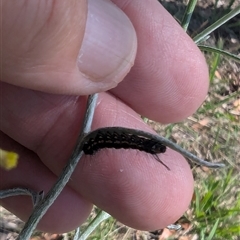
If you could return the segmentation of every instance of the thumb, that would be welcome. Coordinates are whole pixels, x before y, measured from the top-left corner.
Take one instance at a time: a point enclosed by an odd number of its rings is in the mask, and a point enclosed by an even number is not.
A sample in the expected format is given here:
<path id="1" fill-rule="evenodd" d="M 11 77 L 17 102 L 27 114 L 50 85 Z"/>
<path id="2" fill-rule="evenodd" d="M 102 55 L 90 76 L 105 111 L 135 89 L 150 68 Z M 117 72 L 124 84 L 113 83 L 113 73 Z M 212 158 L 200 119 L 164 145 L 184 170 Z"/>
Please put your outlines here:
<path id="1" fill-rule="evenodd" d="M 20 0 L 16 2 L 11 0 L 3 0 L 1 5 L 2 19 L 3 19 L 1 27 L 2 37 L 1 80 L 8 83 L 27 88 L 52 93 L 84 95 L 107 90 L 114 87 L 126 76 L 134 62 L 137 46 L 136 33 L 128 17 L 115 5 L 111 1 L 105 0 L 97 0 L 81 1 L 75 0 L 67 1 L 63 0 L 53 1 L 30 1 Z"/>

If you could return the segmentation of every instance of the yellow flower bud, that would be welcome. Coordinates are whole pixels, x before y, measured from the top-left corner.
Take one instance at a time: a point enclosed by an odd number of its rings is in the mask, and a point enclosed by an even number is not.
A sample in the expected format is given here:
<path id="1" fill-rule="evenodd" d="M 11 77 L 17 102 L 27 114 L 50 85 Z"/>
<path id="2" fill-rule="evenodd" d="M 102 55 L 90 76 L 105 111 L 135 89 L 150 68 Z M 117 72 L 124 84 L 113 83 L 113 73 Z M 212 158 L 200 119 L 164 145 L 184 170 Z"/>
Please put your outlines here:
<path id="1" fill-rule="evenodd" d="M 16 167 L 17 165 L 18 159 L 19 157 L 17 153 L 13 152 L 7 151 L 0 149 L 0 167 L 4 168 L 6 170 L 10 170 Z"/>

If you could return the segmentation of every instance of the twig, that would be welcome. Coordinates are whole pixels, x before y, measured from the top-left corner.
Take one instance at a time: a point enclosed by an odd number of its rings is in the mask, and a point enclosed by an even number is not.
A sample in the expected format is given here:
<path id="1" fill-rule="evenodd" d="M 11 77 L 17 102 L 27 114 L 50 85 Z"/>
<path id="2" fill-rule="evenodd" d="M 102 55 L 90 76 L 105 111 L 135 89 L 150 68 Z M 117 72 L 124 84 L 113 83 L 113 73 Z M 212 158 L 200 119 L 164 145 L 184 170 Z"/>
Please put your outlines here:
<path id="1" fill-rule="evenodd" d="M 34 207 L 43 199 L 44 195 L 43 191 L 37 192 L 34 191 L 28 188 L 21 188 L 19 187 L 17 188 L 8 189 L 4 190 L 0 190 L 0 199 L 1 199 L 14 196 L 25 195 L 31 196 Z"/>
<path id="2" fill-rule="evenodd" d="M 69 180 L 74 170 L 77 165 L 83 154 L 82 150 L 83 140 L 86 133 L 90 131 L 92 121 L 94 113 L 97 98 L 97 94 L 93 94 L 95 95 L 90 95 L 88 99 L 87 108 L 83 125 L 83 127 L 79 136 L 74 150 L 66 166 L 63 170 L 60 176 L 57 181 L 53 187 L 46 196 L 35 208 L 18 237 L 18 240 L 23 240 L 30 239 L 32 233 L 40 220 L 61 192 Z"/>
<path id="3" fill-rule="evenodd" d="M 212 163 L 199 158 L 198 157 L 182 148 L 177 144 L 176 144 L 169 140 L 159 135 L 151 134 L 151 133 L 135 129 L 119 127 L 107 127 L 105 128 L 101 128 L 91 132 L 84 138 L 84 142 L 90 141 L 88 140 L 92 138 L 93 138 L 99 133 L 97 132 L 105 133 L 109 133 L 111 134 L 116 133 L 120 134 L 124 133 L 129 134 L 136 135 L 148 138 L 156 141 L 156 143 L 159 143 L 164 145 L 180 153 L 184 156 L 188 158 L 192 161 L 200 165 L 205 166 L 211 168 L 220 168 L 225 167 L 225 164 L 221 163 Z"/>

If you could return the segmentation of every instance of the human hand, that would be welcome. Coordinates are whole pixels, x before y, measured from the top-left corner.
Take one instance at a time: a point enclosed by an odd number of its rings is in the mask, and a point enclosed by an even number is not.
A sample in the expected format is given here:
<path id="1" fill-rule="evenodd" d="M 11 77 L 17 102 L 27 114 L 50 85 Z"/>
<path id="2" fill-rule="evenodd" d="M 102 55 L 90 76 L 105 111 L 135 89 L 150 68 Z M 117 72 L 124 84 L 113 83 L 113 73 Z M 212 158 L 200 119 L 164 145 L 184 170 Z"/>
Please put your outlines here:
<path id="1" fill-rule="evenodd" d="M 157 1 L 127 1 L 113 0 L 117 7 L 110 2 L 101 0 L 89 0 L 88 24 L 85 30 L 87 7 L 85 1 L 19 1 L 15 5 L 12 1 L 6 0 L 2 3 L 3 22 L 2 26 L 3 38 L 2 58 L 1 89 L 1 138 L 2 148 L 14 150 L 20 154 L 19 167 L 9 172 L 0 169 L 1 181 L 1 190 L 18 186 L 31 188 L 37 191 L 48 191 L 57 179 L 73 150 L 83 119 L 86 101 L 86 97 L 75 95 L 85 95 L 96 92 L 111 90 L 100 94 L 94 117 L 93 129 L 109 126 L 120 126 L 152 131 L 141 121 L 140 114 L 163 123 L 179 121 L 192 114 L 203 101 L 208 87 L 208 73 L 204 58 L 193 42 Z M 173 222 L 181 216 L 186 209 L 191 199 L 193 190 L 193 180 L 189 166 L 181 155 L 169 149 L 159 157 L 171 169 L 170 171 L 153 159 L 152 155 L 132 150 L 104 150 L 93 156 L 84 156 L 79 164 L 67 186 L 39 224 L 40 229 L 50 232 L 65 232 L 75 228 L 85 221 L 91 210 L 92 202 L 125 224 L 135 228 L 151 230 L 161 228 Z M 1 204 L 26 221 L 32 209 L 29 197 L 19 196 L 2 200 Z M 122 11 L 128 16 L 135 28 L 136 34 L 131 24 Z M 88 37 L 82 41 L 85 32 Z M 137 45 L 137 55 L 135 59 Z"/>

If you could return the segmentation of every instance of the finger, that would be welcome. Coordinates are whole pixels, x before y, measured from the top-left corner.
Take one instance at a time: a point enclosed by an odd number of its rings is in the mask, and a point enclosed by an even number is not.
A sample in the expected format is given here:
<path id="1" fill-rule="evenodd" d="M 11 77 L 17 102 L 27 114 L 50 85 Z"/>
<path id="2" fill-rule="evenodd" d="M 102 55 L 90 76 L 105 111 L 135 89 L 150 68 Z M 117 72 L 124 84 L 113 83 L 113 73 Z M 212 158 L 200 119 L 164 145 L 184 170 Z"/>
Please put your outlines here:
<path id="1" fill-rule="evenodd" d="M 161 5 L 158 1 L 149 1 L 146 8 L 146 1 L 142 0 L 138 1 L 125 1 L 113 0 L 128 16 L 132 22 L 136 30 L 138 39 L 138 48 L 136 60 L 134 65 L 127 77 L 117 87 L 110 91 L 117 96 L 139 113 L 152 119 L 165 123 L 180 121 L 194 113 L 204 100 L 208 89 L 208 69 L 204 57 L 197 47 L 187 34 L 183 31 L 181 27 Z"/>
<path id="2" fill-rule="evenodd" d="M 84 1 L 72 0 L 70 1 L 60 0 L 56 2 L 50 0 L 47 5 L 44 1 L 26 1 L 20 0 L 17 5 L 13 0 L 8 1 L 4 0 L 1 8 L 3 23 L 1 26 L 2 36 L 3 36 L 1 65 L 3 70 L 1 80 L 15 85 L 47 92 L 56 93 L 84 95 L 95 92 L 104 91 L 116 86 L 118 82 L 122 80 L 129 71 L 135 59 L 137 43 L 134 29 L 131 23 L 124 13 L 115 6 L 112 2 L 103 0 L 94 0 Z"/>
<path id="3" fill-rule="evenodd" d="M 90 201 L 109 213 L 120 221 L 129 226 L 137 229 L 150 230 L 162 228 L 176 221 L 184 212 L 187 208 L 191 200 L 193 191 L 193 179 L 189 166 L 181 155 L 168 149 L 166 153 L 159 155 L 160 159 L 170 168 L 170 172 L 161 164 L 155 160 L 153 156 L 132 150 L 120 150 L 104 149 L 92 156 L 87 156 L 81 161 L 72 178 L 77 180 L 70 183 L 73 188 L 80 192 Z M 121 126 L 150 131 L 149 127 L 145 125 L 138 115 L 121 102 L 113 101 L 112 96 L 101 94 L 95 114 L 93 129 L 105 126 Z M 146 221 L 142 220 L 146 216 L 148 216 Z M 78 182 L 77 186 L 73 182 Z M 58 171 L 55 166 L 55 171 Z"/>
<path id="4" fill-rule="evenodd" d="M 154 230 L 163 228 L 179 219 L 187 209 L 192 197 L 193 189 L 193 181 L 190 169 L 186 162 L 182 156 L 168 149 L 166 153 L 159 156 L 162 162 L 168 166 L 170 170 L 158 162 L 152 155 L 132 150 L 119 150 L 105 149 L 92 156 L 87 156 L 81 161 L 72 178 L 74 182 L 79 182 L 75 187 L 73 182 L 70 183 L 73 188 L 82 193 L 84 197 L 112 215 L 116 219 L 130 227 L 143 230 Z"/>
<path id="5" fill-rule="evenodd" d="M 31 151 L 21 146 L 16 142 L 1 132 L 0 131 L 1 146 L 5 149 L 9 149 L 13 150 L 19 154 L 19 160 L 17 168 L 8 172 L 0 168 L 0 174 L 1 178 L 0 185 L 0 189 L 7 189 L 17 187 L 23 187 L 31 189 L 37 192 L 44 191 L 45 195 L 50 190 L 57 180 L 57 176 L 50 171 L 39 159 L 37 155 Z M 66 232 L 78 227 L 85 221 L 92 209 L 92 204 L 81 197 L 72 189 L 66 186 L 54 203 L 49 209 L 40 222 L 37 228 L 50 232 L 59 233 Z M 29 196 L 18 196 L 16 197 L 10 197 L 0 200 L 1 205 L 16 215 L 25 222 L 33 211 L 33 205 Z M 54 162 L 58 162 L 56 158 Z"/>
<path id="6" fill-rule="evenodd" d="M 80 195 L 105 210 L 124 223 L 139 229 L 153 229 L 160 228 L 176 220 L 186 210 L 191 198 L 193 186 L 193 181 L 190 169 L 181 156 L 169 150 L 159 158 L 170 168 L 170 172 L 150 155 L 134 151 L 118 150 L 103 150 L 94 156 L 83 157 L 69 184 Z M 4 87 L 2 102 L 4 120 L 1 124 L 3 131 L 18 141 L 26 147 L 36 152 L 46 166 L 58 176 L 68 159 L 75 144 L 82 117 L 83 100 L 79 98 L 61 97 L 51 99 L 45 94 L 38 93 L 33 103 L 29 102 L 31 91 L 23 90 L 14 91 L 12 86 Z M 93 129 L 105 126 L 123 126 L 151 131 L 141 120 L 138 114 L 109 94 L 101 94 L 95 114 Z M 25 109 L 14 116 L 8 114 L 15 113 L 17 109 Z M 145 213 L 148 217 L 145 222 L 141 220 Z M 18 122 L 17 130 L 14 126 L 13 122 Z M 22 91 L 21 98 L 16 96 Z M 9 98 L 15 95 L 14 101 Z M 183 200 L 176 203 L 179 198 Z M 8 105 L 5 103 L 8 98 Z M 9 124 L 12 128 L 8 128 Z"/>

